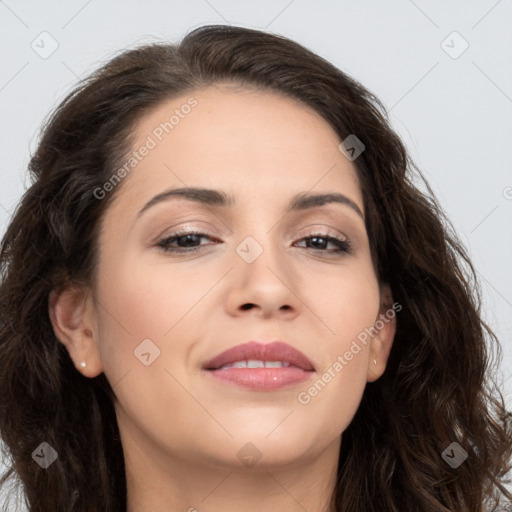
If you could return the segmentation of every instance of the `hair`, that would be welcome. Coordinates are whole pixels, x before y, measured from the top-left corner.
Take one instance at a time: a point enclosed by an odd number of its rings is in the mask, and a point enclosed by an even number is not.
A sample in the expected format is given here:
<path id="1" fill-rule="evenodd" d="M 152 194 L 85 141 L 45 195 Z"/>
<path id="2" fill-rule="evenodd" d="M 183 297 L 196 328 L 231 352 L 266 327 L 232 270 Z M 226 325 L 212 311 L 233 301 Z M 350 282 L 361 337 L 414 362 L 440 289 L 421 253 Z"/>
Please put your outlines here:
<path id="1" fill-rule="evenodd" d="M 156 42 L 122 51 L 78 84 L 45 122 L 37 147 L 29 162 L 31 181 L 9 223 L 0 247 L 0 434 L 12 462 L 0 482 L 3 486 L 12 475 L 21 480 L 30 512 L 99 511 L 126 512 L 126 483 L 124 459 L 114 407 L 115 395 L 104 373 L 89 379 L 77 371 L 64 345 L 57 340 L 48 314 L 49 292 L 69 286 L 91 286 L 98 266 L 98 236 L 103 215 L 122 184 L 100 201 L 94 191 L 105 184 L 133 149 L 136 122 L 165 101 L 217 84 L 229 83 L 284 95 L 307 105 L 330 124 L 342 141 L 352 133 L 365 144 L 365 151 L 353 162 L 361 185 L 371 254 L 380 284 L 388 283 L 401 310 L 387 367 L 381 378 L 367 385 L 355 416 L 342 435 L 335 492 L 330 498 L 334 510 L 348 512 L 396 511 L 437 512 L 472 512 L 493 511 L 512 498 L 506 487 L 512 451 L 512 418 L 497 384 L 491 348 L 501 355 L 499 341 L 480 315 L 481 292 L 475 271 L 461 243 L 420 170 L 414 165 L 398 135 L 391 129 L 385 107 L 367 88 L 313 52 L 284 37 L 247 28 L 211 25 L 192 30 L 179 44 Z M 469 454 L 467 460 L 453 469 L 441 455 L 455 441 Z M 46 441 L 59 455 L 46 470 L 40 467 L 32 456 Z M 418 176 L 426 188 L 423 193 L 413 182 Z"/>

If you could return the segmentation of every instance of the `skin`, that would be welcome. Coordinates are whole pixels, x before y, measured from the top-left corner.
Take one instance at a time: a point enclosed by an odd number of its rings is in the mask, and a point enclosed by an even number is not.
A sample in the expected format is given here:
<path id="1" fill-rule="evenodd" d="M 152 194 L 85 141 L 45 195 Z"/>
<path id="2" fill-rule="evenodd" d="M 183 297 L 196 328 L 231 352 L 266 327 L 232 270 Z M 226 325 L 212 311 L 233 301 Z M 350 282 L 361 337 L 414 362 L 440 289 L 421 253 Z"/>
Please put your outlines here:
<path id="1" fill-rule="evenodd" d="M 96 279 L 89 289 L 70 288 L 51 294 L 50 314 L 56 335 L 66 347 L 78 371 L 90 378 L 104 372 L 117 395 L 116 410 L 126 463 L 129 511 L 258 511 L 262 510 L 329 511 L 342 435 L 358 408 L 365 386 L 383 374 L 395 332 L 395 320 L 388 321 L 375 337 L 306 405 L 296 397 L 311 386 L 392 303 L 391 290 L 379 286 L 371 260 L 368 237 L 363 219 L 347 205 L 334 203 L 288 214 L 284 211 L 291 198 L 300 193 L 339 192 L 349 197 L 364 213 L 363 199 L 354 164 L 337 148 L 341 140 L 327 122 L 306 106 L 278 94 L 223 86 L 210 87 L 167 101 L 145 116 L 135 128 L 138 149 L 157 126 L 192 96 L 199 102 L 120 184 L 104 218 L 99 242 L 100 256 Z M 317 369 L 310 381 L 276 391 L 253 391 L 216 381 L 201 371 L 201 364 L 228 348 L 247 341 L 281 339 L 302 351 Z M 168 189 L 195 186 L 222 190 L 236 197 L 234 206 L 206 206 L 181 198 L 159 202 L 137 217 L 137 213 L 153 197 Z M 156 245 L 159 240 L 184 227 L 197 229 L 212 238 L 200 238 L 201 250 L 187 254 L 166 253 Z M 336 254 L 332 243 L 321 245 L 323 252 L 303 239 L 314 233 L 349 237 L 353 252 Z M 249 264 L 235 250 L 248 235 L 255 239 L 264 252 Z M 146 367 L 133 352 L 147 338 L 159 348 L 161 354 Z M 244 464 L 236 454 L 250 441 L 262 456 L 252 467 Z"/>

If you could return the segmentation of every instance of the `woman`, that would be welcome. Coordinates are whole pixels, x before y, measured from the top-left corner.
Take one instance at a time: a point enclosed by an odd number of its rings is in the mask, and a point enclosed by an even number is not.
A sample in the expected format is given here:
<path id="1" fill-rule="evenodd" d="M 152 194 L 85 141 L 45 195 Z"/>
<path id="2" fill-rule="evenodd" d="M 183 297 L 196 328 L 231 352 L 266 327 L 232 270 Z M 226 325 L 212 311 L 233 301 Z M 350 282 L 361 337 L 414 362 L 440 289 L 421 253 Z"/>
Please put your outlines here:
<path id="1" fill-rule="evenodd" d="M 295 42 L 259 31 L 230 26 L 206 26 L 189 33 L 179 45 L 155 44 L 124 52 L 98 70 L 65 99 L 48 122 L 29 167 L 34 178 L 6 232 L 1 249 L 0 330 L 0 433 L 13 459 L 9 475 L 19 475 L 31 511 L 251 511 L 255 510 L 364 511 L 494 511 L 512 498 L 502 484 L 511 466 L 511 416 L 493 382 L 485 340 L 498 342 L 480 316 L 474 268 L 435 199 L 422 194 L 412 183 L 414 166 L 398 136 L 390 128 L 381 102 L 354 80 Z"/>

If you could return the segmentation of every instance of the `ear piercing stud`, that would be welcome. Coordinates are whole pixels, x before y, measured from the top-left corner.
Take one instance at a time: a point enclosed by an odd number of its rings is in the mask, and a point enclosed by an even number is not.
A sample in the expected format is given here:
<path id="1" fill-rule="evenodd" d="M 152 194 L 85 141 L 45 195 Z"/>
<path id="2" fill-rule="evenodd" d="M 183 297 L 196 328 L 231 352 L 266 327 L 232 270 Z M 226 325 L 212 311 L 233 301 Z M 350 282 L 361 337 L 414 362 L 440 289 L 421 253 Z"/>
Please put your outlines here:
<path id="1" fill-rule="evenodd" d="M 80 366 L 83 368 L 85 368 L 87 365 L 88 364 L 84 361 L 80 363 Z"/>
<path id="2" fill-rule="evenodd" d="M 377 364 L 377 360 L 375 359 L 374 358 L 373 362 L 376 366 Z"/>

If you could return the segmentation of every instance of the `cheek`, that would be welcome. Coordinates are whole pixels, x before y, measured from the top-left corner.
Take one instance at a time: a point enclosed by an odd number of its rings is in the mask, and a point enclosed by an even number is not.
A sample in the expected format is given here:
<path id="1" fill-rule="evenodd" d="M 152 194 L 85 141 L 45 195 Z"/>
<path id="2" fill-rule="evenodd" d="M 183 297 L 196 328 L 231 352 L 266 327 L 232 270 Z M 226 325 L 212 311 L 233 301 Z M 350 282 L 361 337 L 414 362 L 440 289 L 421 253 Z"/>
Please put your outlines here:
<path id="1" fill-rule="evenodd" d="M 166 410 L 173 406 L 178 407 L 183 391 L 170 374 L 182 383 L 190 377 L 190 354 L 219 317 L 218 312 L 220 298 L 215 293 L 215 285 L 226 272 L 226 268 L 215 268 L 205 265 L 201 267 L 164 261 L 160 264 L 147 265 L 126 254 L 122 257 L 105 258 L 98 279 L 98 298 L 103 307 L 99 308 L 99 333 L 101 357 L 105 374 L 112 386 L 122 381 L 115 391 L 123 406 L 142 407 L 135 397 L 143 394 L 147 415 L 161 410 L 163 400 L 167 401 Z"/>
<path id="2" fill-rule="evenodd" d="M 100 355 L 103 365 L 104 372 L 114 391 L 122 411 L 142 428 L 150 417 L 153 424 L 163 426 L 169 422 L 169 411 L 179 412 L 190 408 L 190 398 L 179 384 L 184 381 L 181 366 L 186 360 L 191 338 L 200 323 L 193 315 L 198 301 L 212 285 L 192 279 L 185 272 L 174 272 L 170 280 L 171 270 L 162 266 L 144 267 L 126 260 L 116 265 L 104 266 L 99 276 L 98 301 L 103 307 L 99 307 L 99 325 Z M 175 432 L 169 432 L 171 438 L 176 436 L 176 443 L 180 433 L 178 427 Z"/>
<path id="3" fill-rule="evenodd" d="M 369 258 L 360 258 L 338 268 L 328 269 L 305 278 L 303 291 L 304 301 L 320 321 L 318 333 L 322 335 L 324 345 L 328 347 L 328 351 L 334 356 L 350 348 L 350 342 L 366 329 L 373 325 L 378 315 L 380 302 L 379 286 Z"/>
<path id="4" fill-rule="evenodd" d="M 353 301 L 346 302 L 346 308 L 336 316 L 332 313 L 330 327 L 336 332 L 325 334 L 317 343 L 324 345 L 322 364 L 317 365 L 317 375 L 309 384 L 297 392 L 296 403 L 306 421 L 305 426 L 313 436 L 317 432 L 323 432 L 329 439 L 333 439 L 347 428 L 359 406 L 367 381 L 369 353 L 370 329 L 373 325 L 377 306 L 374 300 L 369 301 L 369 308 L 359 309 L 370 296 L 366 294 L 353 297 Z M 323 427 L 318 426 L 324 421 Z"/>
<path id="5" fill-rule="evenodd" d="M 371 330 L 379 313 L 379 287 L 369 260 L 350 267 L 350 271 L 333 273 L 329 277 L 321 276 L 317 281 L 318 287 L 311 289 L 309 296 L 315 306 L 315 313 L 319 312 L 322 328 L 318 332 L 320 338 L 313 341 L 323 347 L 321 364 L 317 366 L 319 375 L 310 385 L 300 390 L 297 396 L 297 403 L 309 413 L 311 428 L 315 428 L 315 418 L 330 418 L 331 423 L 330 430 L 333 437 L 345 429 L 353 417 L 360 403 L 367 381 L 370 340 L 375 331 Z"/>
<path id="6" fill-rule="evenodd" d="M 186 270 L 180 271 L 179 266 L 161 265 L 145 266 L 127 259 L 114 267 L 105 267 L 102 273 L 103 278 L 99 287 L 99 295 L 104 298 L 109 314 L 106 318 L 106 323 L 110 324 L 115 320 L 113 328 L 130 337 L 133 341 L 148 338 L 161 339 L 175 327 L 179 322 L 186 321 L 185 315 L 197 304 L 211 285 L 207 279 L 198 280 Z"/>

